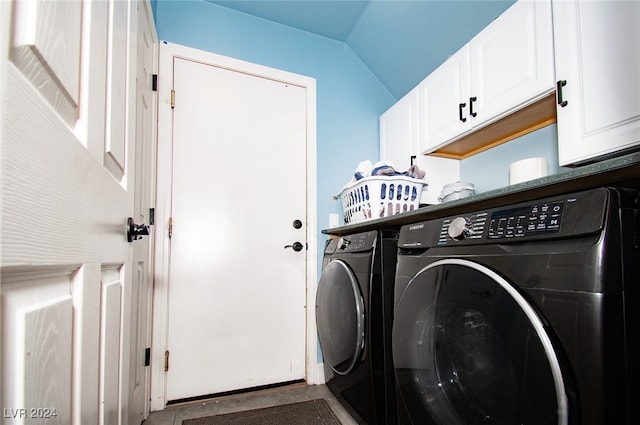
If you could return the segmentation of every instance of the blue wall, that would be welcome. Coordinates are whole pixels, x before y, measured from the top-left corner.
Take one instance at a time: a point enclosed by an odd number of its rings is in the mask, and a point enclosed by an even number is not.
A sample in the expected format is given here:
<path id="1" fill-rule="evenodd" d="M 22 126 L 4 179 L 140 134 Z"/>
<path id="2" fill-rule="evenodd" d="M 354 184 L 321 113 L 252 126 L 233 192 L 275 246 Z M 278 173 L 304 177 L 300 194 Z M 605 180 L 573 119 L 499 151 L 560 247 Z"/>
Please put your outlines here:
<path id="1" fill-rule="evenodd" d="M 559 166 L 557 143 L 557 126 L 553 124 L 509 142 L 462 160 L 460 164 L 460 173 L 461 181 L 473 183 L 478 193 L 504 187 L 509 185 L 509 167 L 511 163 L 527 158 L 536 157 L 545 157 L 547 161 L 549 174 L 556 174 L 568 169 Z"/>
<path id="2" fill-rule="evenodd" d="M 366 158 L 376 162 L 379 156 L 378 116 L 397 101 L 346 44 L 242 13 L 207 2 L 195 0 L 163 0 L 154 3 L 157 31 L 159 39 L 315 78 L 317 86 L 317 116 L 318 224 L 318 270 L 320 270 L 322 252 L 326 238 L 320 231 L 329 227 L 329 214 L 341 212 L 340 202 L 332 199 L 350 178 L 358 163 Z"/>

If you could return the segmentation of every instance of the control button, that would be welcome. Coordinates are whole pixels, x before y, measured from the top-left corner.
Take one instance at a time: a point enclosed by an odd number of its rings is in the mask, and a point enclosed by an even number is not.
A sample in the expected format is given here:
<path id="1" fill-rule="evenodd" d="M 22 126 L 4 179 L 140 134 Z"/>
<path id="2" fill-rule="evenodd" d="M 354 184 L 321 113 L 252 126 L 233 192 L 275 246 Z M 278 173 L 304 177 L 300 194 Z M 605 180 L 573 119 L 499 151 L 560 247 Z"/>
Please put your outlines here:
<path id="1" fill-rule="evenodd" d="M 468 227 L 469 223 L 468 220 L 462 217 L 458 217 L 452 220 L 448 228 L 448 233 L 451 238 L 455 240 L 463 240 L 466 236 L 470 234 L 470 231 Z"/>

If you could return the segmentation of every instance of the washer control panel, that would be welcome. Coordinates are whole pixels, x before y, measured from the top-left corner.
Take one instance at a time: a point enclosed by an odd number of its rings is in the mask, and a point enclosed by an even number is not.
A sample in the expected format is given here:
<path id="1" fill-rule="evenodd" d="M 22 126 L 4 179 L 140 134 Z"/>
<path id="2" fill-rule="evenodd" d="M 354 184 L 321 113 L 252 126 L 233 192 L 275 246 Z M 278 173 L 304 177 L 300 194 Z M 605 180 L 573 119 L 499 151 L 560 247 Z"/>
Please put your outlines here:
<path id="1" fill-rule="evenodd" d="M 603 228 L 611 193 L 609 189 L 601 188 L 586 191 L 500 207 L 460 214 L 406 225 L 401 228 L 398 243 L 399 248 L 422 248 L 429 247 L 518 242 L 583 235 L 598 232 Z"/>
<path id="2" fill-rule="evenodd" d="M 493 212 L 490 218 L 487 237 L 490 239 L 495 239 L 519 237 L 536 234 L 542 234 L 552 232 L 558 232 L 561 228 L 563 209 L 564 211 L 564 201 L 536 204 L 529 206 Z"/>
<path id="3" fill-rule="evenodd" d="M 558 232 L 561 228 L 562 218 L 564 207 L 564 201 L 557 201 L 553 202 L 536 204 L 502 210 L 476 212 L 471 215 L 443 219 L 438 245 L 446 245 L 449 241 L 480 240 L 484 239 L 495 240 L 506 238 L 518 238 L 533 235 L 538 235 L 553 232 Z"/>

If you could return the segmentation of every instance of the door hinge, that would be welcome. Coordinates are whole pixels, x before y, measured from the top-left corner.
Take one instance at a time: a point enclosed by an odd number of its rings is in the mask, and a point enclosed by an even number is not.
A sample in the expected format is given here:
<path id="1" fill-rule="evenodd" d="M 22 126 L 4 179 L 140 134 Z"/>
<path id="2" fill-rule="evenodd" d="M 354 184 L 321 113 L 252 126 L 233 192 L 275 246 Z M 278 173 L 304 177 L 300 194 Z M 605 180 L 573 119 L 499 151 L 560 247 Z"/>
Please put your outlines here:
<path id="1" fill-rule="evenodd" d="M 168 237 L 170 238 L 172 237 L 173 229 L 173 221 L 172 217 L 169 217 L 168 230 Z"/>
<path id="2" fill-rule="evenodd" d="M 158 77 L 158 75 L 156 74 L 152 74 L 152 91 L 157 91 Z"/>
<path id="3" fill-rule="evenodd" d="M 175 90 L 173 89 L 171 89 L 171 95 L 170 93 L 171 103 L 171 108 L 174 109 L 175 107 Z"/>
<path id="4" fill-rule="evenodd" d="M 164 371 L 167 372 L 168 372 L 169 368 L 169 352 L 168 350 L 166 351 L 165 352 L 164 367 Z"/>
<path id="5" fill-rule="evenodd" d="M 146 367 L 150 366 L 151 349 L 152 348 L 148 347 L 145 349 L 144 362 L 144 366 Z"/>

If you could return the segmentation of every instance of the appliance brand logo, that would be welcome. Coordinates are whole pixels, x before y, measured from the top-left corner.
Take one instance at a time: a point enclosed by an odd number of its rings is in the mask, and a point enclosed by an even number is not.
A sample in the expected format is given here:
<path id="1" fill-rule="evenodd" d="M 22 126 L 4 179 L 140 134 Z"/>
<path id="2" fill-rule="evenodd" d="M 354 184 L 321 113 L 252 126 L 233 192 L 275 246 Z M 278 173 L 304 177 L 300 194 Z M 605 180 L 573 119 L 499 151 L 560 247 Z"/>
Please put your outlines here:
<path id="1" fill-rule="evenodd" d="M 409 228 L 410 231 L 419 230 L 424 228 L 426 224 L 422 223 L 421 224 L 411 225 Z"/>
<path id="2" fill-rule="evenodd" d="M 403 242 L 402 247 L 406 248 L 413 247 L 422 247 L 422 243 L 420 242 L 411 242 L 409 243 L 404 243 Z"/>

